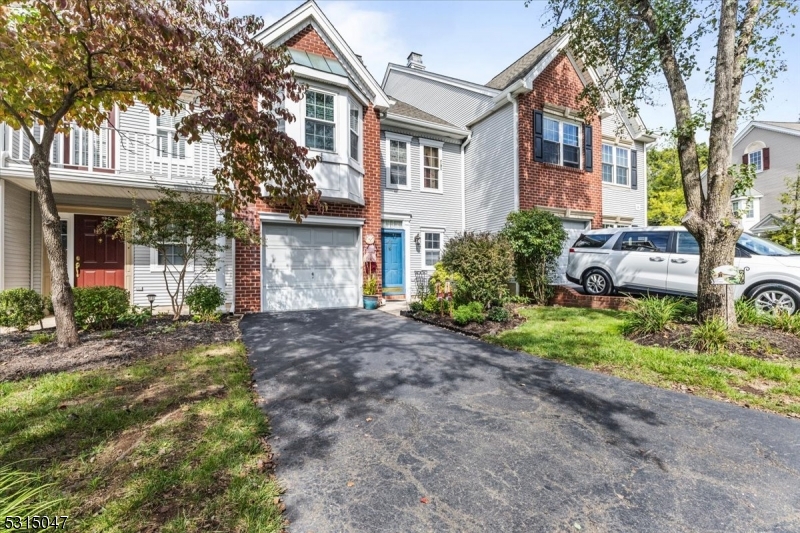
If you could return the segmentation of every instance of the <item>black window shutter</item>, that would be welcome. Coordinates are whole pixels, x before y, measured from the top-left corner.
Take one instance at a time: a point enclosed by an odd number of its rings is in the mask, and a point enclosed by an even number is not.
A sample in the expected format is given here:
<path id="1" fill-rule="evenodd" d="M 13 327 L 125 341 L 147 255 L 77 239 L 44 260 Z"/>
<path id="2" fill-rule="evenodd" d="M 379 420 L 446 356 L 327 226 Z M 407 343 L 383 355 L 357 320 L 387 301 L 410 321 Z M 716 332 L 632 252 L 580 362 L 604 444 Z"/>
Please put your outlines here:
<path id="1" fill-rule="evenodd" d="M 543 162 L 543 115 L 542 111 L 534 110 L 533 115 L 534 152 L 534 161 Z"/>
<path id="2" fill-rule="evenodd" d="M 584 125 L 584 170 L 588 172 L 593 172 L 593 127 L 589 125 Z"/>
<path id="3" fill-rule="evenodd" d="M 631 189 L 635 190 L 638 189 L 638 173 L 637 150 L 630 150 L 631 158 Z"/>
<path id="4" fill-rule="evenodd" d="M 766 147 L 762 149 L 762 169 L 765 170 L 769 170 L 770 166 L 770 148 Z"/>

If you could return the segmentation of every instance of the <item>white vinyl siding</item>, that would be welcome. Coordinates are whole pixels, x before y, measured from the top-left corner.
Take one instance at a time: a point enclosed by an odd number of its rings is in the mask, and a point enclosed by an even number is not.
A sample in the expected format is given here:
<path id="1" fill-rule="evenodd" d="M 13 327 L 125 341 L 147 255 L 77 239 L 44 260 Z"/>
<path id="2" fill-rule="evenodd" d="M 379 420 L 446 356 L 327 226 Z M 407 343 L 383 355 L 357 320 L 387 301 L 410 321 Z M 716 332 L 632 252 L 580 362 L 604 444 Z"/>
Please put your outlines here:
<path id="1" fill-rule="evenodd" d="M 31 288 L 30 276 L 31 270 L 31 193 L 7 181 L 6 180 L 4 199 L 4 255 L 5 265 L 1 265 L 5 289 L 20 288 Z"/>

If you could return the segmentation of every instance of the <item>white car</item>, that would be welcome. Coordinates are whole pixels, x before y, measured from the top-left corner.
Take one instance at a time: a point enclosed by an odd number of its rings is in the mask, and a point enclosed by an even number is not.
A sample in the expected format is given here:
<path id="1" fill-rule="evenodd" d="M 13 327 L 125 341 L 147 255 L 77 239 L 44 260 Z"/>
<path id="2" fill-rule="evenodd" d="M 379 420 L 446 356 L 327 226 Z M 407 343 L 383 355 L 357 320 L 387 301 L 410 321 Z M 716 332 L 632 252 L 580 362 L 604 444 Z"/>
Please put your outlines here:
<path id="1" fill-rule="evenodd" d="M 581 284 L 588 295 L 606 295 L 615 292 L 643 292 L 695 297 L 697 292 L 699 257 L 699 246 L 694 237 L 683 227 L 648 227 L 607 229 L 587 231 L 569 249 L 567 278 L 574 283 Z M 772 312 L 779 309 L 791 313 L 800 309 L 800 254 L 764 239 L 748 234 L 742 234 L 736 246 L 734 265 L 746 269 L 744 284 L 731 287 L 736 298 L 744 296 L 752 298 L 759 309 Z"/>

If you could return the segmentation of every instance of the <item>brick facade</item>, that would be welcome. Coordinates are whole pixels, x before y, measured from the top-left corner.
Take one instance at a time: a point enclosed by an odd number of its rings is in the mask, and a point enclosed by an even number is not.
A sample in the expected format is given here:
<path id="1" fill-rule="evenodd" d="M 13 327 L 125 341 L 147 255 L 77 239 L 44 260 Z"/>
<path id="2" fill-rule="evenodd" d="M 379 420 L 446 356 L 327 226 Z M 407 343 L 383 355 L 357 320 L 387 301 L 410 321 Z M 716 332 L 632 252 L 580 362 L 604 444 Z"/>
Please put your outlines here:
<path id="1" fill-rule="evenodd" d="M 375 236 L 375 244 L 378 249 L 377 274 L 380 292 L 381 280 L 381 179 L 380 146 L 380 119 L 377 111 L 370 107 L 363 110 L 364 121 L 363 128 L 363 167 L 365 171 L 363 186 L 365 206 L 328 202 L 323 210 L 315 209 L 310 210 L 309 215 L 361 218 L 365 219 L 361 237 L 371 234 Z M 261 255 L 259 246 L 247 246 L 237 242 L 235 250 L 235 309 L 237 313 L 257 312 L 261 310 Z M 260 200 L 238 215 L 249 223 L 260 233 L 260 222 L 259 213 L 286 213 L 287 209 L 267 205 L 264 201 Z"/>
<path id="2" fill-rule="evenodd" d="M 627 297 L 613 296 L 591 296 L 579 293 L 570 287 L 562 286 L 555 286 L 553 295 L 549 302 L 549 305 L 556 305 L 564 307 L 570 307 L 600 309 L 623 310 L 630 310 L 630 305 Z"/>
<path id="3" fill-rule="evenodd" d="M 602 227 L 602 191 L 601 156 L 602 134 L 601 121 L 598 116 L 593 117 L 590 123 L 593 127 L 593 172 L 534 161 L 533 142 L 533 110 L 543 110 L 545 103 L 577 110 L 579 109 L 578 96 L 584 86 L 567 56 L 561 54 L 535 79 L 532 91 L 519 97 L 519 209 L 528 209 L 538 206 L 575 209 L 594 212 L 592 227 L 597 228 Z"/>
<path id="4" fill-rule="evenodd" d="M 287 47 L 308 52 L 332 59 L 337 59 L 335 55 L 328 46 L 310 24 L 284 43 Z"/>

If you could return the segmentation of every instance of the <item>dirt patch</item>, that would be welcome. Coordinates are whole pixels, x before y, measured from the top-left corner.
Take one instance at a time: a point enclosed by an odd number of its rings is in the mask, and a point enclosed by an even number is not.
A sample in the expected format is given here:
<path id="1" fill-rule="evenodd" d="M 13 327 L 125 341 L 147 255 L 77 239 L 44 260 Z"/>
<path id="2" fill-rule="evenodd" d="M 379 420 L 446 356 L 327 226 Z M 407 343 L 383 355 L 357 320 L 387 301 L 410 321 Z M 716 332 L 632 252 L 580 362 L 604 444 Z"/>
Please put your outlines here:
<path id="1" fill-rule="evenodd" d="M 470 323 L 465 326 L 461 326 L 455 323 L 452 318 L 447 315 L 441 315 L 433 313 L 421 312 L 402 311 L 401 315 L 426 323 L 478 338 L 488 335 L 494 336 L 504 331 L 515 328 L 527 320 L 520 316 L 515 308 L 511 319 L 507 322 L 494 322 L 486 320 L 483 324 L 474 323 Z"/>
<path id="2" fill-rule="evenodd" d="M 775 360 L 800 359 L 800 337 L 768 327 L 760 326 L 740 326 L 730 337 L 727 348 L 730 352 L 764 360 Z M 679 324 L 659 333 L 636 337 L 630 339 L 644 346 L 655 346 L 671 348 L 685 351 L 693 349 L 690 340 L 692 328 L 689 324 Z"/>
<path id="3" fill-rule="evenodd" d="M 0 335 L 0 380 L 15 380 L 46 373 L 114 367 L 131 363 L 136 360 L 158 355 L 163 355 L 204 345 L 231 342 L 239 337 L 238 321 L 232 317 L 225 317 L 218 323 L 195 323 L 187 319 L 174 323 L 168 318 L 154 318 L 141 327 L 118 328 L 106 331 L 81 333 L 81 345 L 68 349 L 61 349 L 53 342 L 42 345 L 29 344 L 34 332 Z"/>

